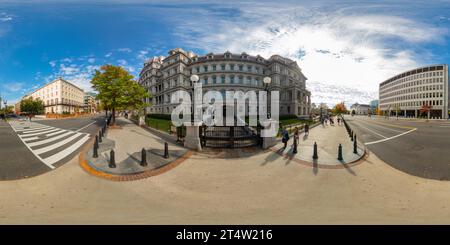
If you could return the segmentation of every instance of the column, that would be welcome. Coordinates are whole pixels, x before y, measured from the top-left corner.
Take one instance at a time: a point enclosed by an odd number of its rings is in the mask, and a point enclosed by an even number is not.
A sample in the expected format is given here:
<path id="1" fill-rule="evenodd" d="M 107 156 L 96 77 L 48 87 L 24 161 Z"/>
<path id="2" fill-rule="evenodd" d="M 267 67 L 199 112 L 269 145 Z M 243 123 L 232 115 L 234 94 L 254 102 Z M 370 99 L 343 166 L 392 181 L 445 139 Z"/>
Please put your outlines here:
<path id="1" fill-rule="evenodd" d="M 202 149 L 200 141 L 199 132 L 199 126 L 195 125 L 188 125 L 190 126 L 186 126 L 186 133 L 184 145 L 186 148 L 194 150 L 201 151 Z"/>

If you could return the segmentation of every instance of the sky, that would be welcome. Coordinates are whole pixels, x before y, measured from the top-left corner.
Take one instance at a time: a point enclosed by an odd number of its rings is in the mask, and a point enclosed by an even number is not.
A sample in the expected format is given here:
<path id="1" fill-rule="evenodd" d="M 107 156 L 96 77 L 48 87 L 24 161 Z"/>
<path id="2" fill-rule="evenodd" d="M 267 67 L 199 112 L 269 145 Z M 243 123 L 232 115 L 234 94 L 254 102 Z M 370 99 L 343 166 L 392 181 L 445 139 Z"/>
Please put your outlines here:
<path id="1" fill-rule="evenodd" d="M 320 1 L 290 1 L 286 0 L 268 1 L 173 1 L 115 0 L 109 1 L 89 0 L 47 0 L 0 0 L 0 94 L 11 103 L 18 101 L 24 95 L 58 77 L 71 81 L 86 91 L 92 91 L 90 79 L 94 71 L 104 64 L 122 65 L 137 78 L 145 60 L 154 56 L 166 55 L 170 49 L 180 47 L 202 55 L 210 52 L 221 53 L 228 51 L 239 53 L 243 52 L 268 58 L 276 53 L 296 61 L 307 78 L 307 88 L 312 92 L 312 102 L 319 104 L 323 102 L 331 105 L 343 101 L 347 104 L 368 103 L 378 97 L 378 87 L 379 83 L 399 73 L 425 65 L 450 63 L 450 1 Z"/>

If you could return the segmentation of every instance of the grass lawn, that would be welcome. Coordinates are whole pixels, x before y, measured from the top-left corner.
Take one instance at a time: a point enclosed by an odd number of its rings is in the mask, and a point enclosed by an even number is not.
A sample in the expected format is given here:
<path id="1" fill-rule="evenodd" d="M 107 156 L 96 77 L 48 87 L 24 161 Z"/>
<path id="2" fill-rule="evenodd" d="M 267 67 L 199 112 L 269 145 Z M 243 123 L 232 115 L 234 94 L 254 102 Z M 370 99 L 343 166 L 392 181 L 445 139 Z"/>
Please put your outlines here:
<path id="1" fill-rule="evenodd" d="M 146 124 L 150 127 L 166 132 L 168 132 L 170 131 L 171 121 L 172 120 L 160 119 L 148 117 L 146 119 Z"/>
<path id="2" fill-rule="evenodd" d="M 293 124 L 303 123 L 307 124 L 311 124 L 312 122 L 308 120 L 304 120 L 293 118 L 291 119 L 281 119 L 280 122 L 283 127 L 286 126 Z"/>

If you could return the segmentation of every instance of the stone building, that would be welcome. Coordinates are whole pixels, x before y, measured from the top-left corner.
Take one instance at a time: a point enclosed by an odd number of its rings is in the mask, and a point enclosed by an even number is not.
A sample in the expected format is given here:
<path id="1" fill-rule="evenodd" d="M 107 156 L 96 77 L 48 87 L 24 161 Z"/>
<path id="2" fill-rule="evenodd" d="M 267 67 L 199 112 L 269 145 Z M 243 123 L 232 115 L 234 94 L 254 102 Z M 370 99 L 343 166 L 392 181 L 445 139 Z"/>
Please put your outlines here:
<path id="1" fill-rule="evenodd" d="M 260 56 L 252 56 L 245 53 L 235 54 L 228 52 L 217 54 L 210 53 L 202 56 L 177 48 L 170 50 L 167 57 L 154 57 L 146 62 L 140 74 L 139 82 L 153 97 L 147 101 L 153 105 L 146 109 L 149 114 L 169 114 L 178 105 L 171 103 L 171 94 L 178 90 L 184 90 L 192 94 L 193 85 L 189 77 L 194 74 L 198 75 L 202 84 L 204 93 L 211 90 L 219 91 L 224 95 L 226 91 L 235 91 L 239 90 L 245 92 L 252 90 L 256 91 L 265 90 L 263 78 L 267 76 L 271 78 L 271 82 L 268 87 L 269 91 L 276 90 L 280 92 L 280 115 L 296 115 L 300 117 L 309 117 L 311 110 L 311 94 L 306 88 L 306 78 L 296 62 L 278 55 L 272 55 L 268 60 Z"/>

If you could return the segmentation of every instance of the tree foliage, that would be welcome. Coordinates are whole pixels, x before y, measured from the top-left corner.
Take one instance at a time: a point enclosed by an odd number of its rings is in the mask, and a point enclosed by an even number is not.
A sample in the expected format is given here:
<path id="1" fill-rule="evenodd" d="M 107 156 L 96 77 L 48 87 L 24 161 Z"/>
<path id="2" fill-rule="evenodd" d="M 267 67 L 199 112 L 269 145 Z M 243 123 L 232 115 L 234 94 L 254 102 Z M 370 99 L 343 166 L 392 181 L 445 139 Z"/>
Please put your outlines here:
<path id="1" fill-rule="evenodd" d="M 133 80 L 134 77 L 123 68 L 119 66 L 105 65 L 95 72 L 91 82 L 93 88 L 98 91 L 97 99 L 101 101 L 103 107 L 112 110 L 113 116 L 112 122 L 115 123 L 115 111 L 118 109 L 124 110 L 125 109 L 133 109 L 140 110 L 148 105 L 144 101 L 144 99 L 150 97 L 146 90 Z"/>
<path id="2" fill-rule="evenodd" d="M 347 110 L 344 103 L 342 102 L 337 104 L 333 107 L 332 112 L 334 115 L 338 115 L 347 113 Z"/>
<path id="3" fill-rule="evenodd" d="M 42 100 L 38 99 L 35 100 L 31 97 L 24 99 L 20 102 L 20 109 L 22 113 L 24 113 L 34 115 L 43 114 L 44 112 L 44 104 Z"/>

